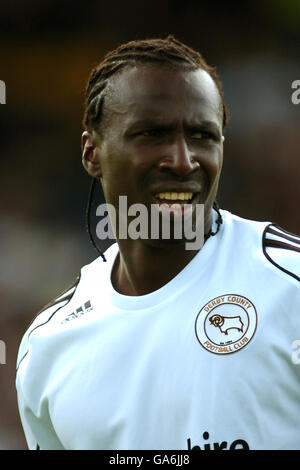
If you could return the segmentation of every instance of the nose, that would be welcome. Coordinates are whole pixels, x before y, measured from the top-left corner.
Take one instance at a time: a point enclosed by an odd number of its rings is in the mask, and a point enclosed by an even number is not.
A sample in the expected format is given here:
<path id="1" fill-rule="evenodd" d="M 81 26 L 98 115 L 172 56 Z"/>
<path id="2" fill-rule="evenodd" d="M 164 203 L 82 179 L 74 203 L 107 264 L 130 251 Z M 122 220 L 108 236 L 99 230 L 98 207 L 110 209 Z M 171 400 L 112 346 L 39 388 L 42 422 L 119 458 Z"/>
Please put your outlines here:
<path id="1" fill-rule="evenodd" d="M 166 144 L 166 146 L 163 150 L 163 155 L 159 163 L 159 169 L 169 169 L 174 173 L 179 176 L 185 176 L 199 168 L 201 164 L 197 161 L 196 154 L 189 147 L 183 135 L 177 137 L 174 141 L 169 144 Z"/>

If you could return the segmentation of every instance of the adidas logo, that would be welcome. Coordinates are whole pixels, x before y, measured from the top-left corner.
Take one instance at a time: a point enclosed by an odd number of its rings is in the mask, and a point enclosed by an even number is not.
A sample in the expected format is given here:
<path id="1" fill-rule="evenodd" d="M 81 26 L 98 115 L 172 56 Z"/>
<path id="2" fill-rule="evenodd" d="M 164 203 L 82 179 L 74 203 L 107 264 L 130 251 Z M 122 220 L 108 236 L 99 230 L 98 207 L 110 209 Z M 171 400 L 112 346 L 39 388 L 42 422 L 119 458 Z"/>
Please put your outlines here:
<path id="1" fill-rule="evenodd" d="M 83 315 L 88 312 L 92 311 L 93 309 L 93 308 L 89 299 L 87 302 L 85 302 L 83 306 L 81 306 L 74 311 L 76 312 L 73 312 L 66 317 L 61 323 L 62 324 L 63 324 L 79 317 Z"/>

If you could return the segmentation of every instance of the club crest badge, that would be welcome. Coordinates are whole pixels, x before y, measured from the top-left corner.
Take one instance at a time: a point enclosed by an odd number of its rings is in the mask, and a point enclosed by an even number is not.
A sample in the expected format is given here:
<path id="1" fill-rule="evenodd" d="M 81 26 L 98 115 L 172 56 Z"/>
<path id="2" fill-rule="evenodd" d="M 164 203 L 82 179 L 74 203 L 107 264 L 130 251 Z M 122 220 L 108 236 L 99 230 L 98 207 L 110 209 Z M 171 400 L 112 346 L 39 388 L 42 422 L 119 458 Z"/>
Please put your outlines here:
<path id="1" fill-rule="evenodd" d="M 208 351 L 215 354 L 223 355 L 235 353 L 245 347 L 251 340 L 255 333 L 257 325 L 257 312 L 253 303 L 246 297 L 236 294 L 228 294 L 214 298 L 204 305 L 196 317 L 195 326 L 196 337 L 201 345 Z"/>

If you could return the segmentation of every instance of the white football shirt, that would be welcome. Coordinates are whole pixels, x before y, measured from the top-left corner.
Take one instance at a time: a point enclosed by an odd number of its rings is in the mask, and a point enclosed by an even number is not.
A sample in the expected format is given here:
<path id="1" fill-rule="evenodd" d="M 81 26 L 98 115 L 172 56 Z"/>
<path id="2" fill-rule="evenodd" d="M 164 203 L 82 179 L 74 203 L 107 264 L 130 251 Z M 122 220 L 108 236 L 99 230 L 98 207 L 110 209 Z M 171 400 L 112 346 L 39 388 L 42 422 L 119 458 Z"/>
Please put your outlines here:
<path id="1" fill-rule="evenodd" d="M 186 450 L 194 447 L 203 450 L 226 449 L 300 449 L 300 345 L 300 292 L 299 287 L 300 265 L 299 261 L 300 239 L 269 223 L 245 220 L 222 210 L 223 223 L 217 235 L 210 237 L 192 261 L 167 284 L 150 294 L 139 296 L 126 296 L 115 291 L 111 283 L 111 270 L 118 252 L 117 243 L 106 251 L 106 264 L 99 258 L 82 268 L 80 276 L 71 288 L 43 310 L 35 319 L 24 336 L 19 350 L 16 381 L 20 414 L 29 449 L 153 449 Z"/>

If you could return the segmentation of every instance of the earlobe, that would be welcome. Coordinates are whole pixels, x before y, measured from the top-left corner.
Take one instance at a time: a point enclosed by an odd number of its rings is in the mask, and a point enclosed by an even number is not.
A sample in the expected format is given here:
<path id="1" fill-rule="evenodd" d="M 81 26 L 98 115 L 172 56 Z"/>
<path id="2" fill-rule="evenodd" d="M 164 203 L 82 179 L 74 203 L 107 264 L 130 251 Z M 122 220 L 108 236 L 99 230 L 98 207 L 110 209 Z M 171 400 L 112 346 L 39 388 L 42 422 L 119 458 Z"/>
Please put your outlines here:
<path id="1" fill-rule="evenodd" d="M 101 172 L 100 155 L 100 151 L 98 143 L 95 134 L 87 131 L 83 131 L 81 142 L 82 154 L 82 163 L 84 167 L 88 174 L 94 178 L 99 178 L 102 176 Z"/>

